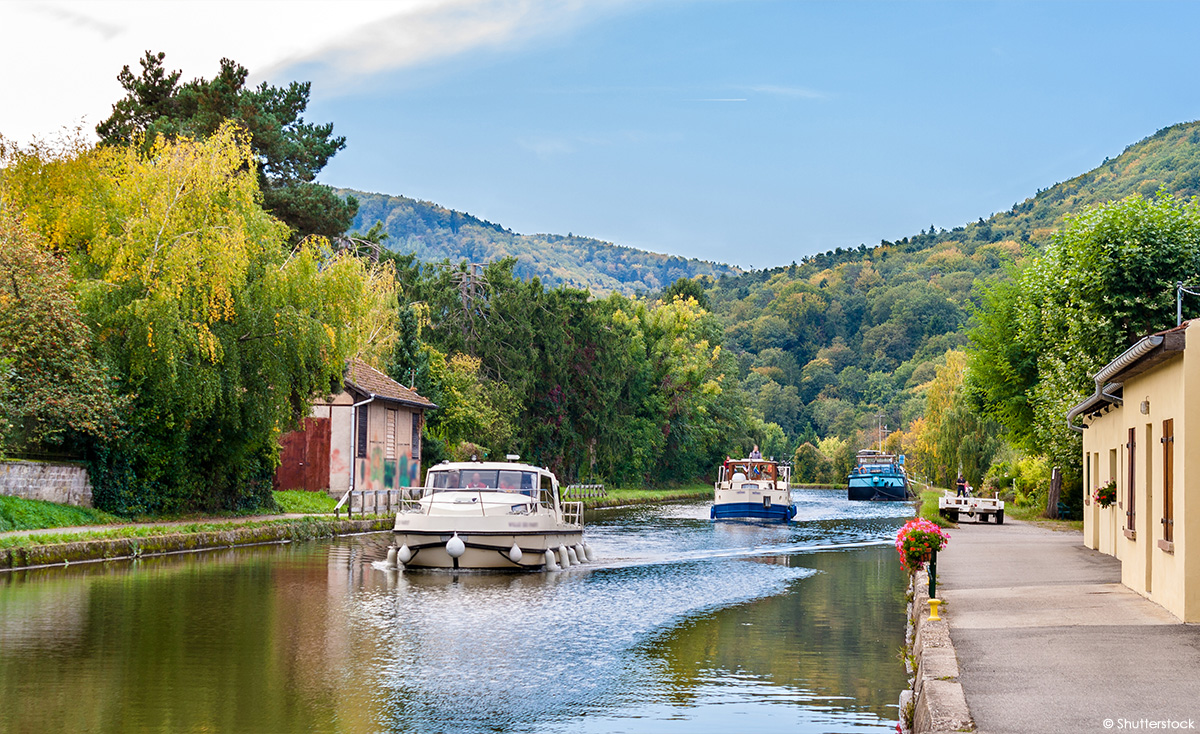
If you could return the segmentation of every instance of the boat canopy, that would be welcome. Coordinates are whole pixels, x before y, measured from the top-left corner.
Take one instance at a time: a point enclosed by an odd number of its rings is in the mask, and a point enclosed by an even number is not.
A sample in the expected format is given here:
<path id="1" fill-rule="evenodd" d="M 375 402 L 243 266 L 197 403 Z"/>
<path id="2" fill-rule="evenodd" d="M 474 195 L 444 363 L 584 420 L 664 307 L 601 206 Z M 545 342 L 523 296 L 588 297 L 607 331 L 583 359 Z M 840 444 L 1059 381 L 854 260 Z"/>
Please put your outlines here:
<path id="1" fill-rule="evenodd" d="M 776 462 L 763 460 L 744 459 L 738 460 L 729 459 L 724 463 L 722 477 L 732 477 L 735 473 L 740 473 L 750 480 L 758 480 L 775 481 L 778 474 L 778 468 Z"/>
<path id="2" fill-rule="evenodd" d="M 534 497 L 542 484 L 546 485 L 546 489 L 551 489 L 551 481 L 550 477 L 524 467 L 507 469 L 462 466 L 440 467 L 430 468 L 427 475 L 426 488 L 429 492 L 469 490 L 499 491 L 519 493 Z"/>

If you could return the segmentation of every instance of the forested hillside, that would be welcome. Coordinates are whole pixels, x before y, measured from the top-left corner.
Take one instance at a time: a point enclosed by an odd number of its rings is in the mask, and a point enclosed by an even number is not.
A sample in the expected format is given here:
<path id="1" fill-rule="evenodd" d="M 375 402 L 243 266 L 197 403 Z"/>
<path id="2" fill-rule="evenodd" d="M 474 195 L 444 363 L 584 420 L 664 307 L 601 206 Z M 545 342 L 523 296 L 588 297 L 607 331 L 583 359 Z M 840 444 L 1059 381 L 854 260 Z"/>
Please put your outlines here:
<path id="1" fill-rule="evenodd" d="M 1121 155 L 1080 176 L 1051 187 L 999 214 L 952 230 L 930 230 L 878 246 L 835 250 L 801 259 L 798 264 L 703 281 L 707 298 L 724 326 L 726 344 L 738 358 L 743 388 L 766 420 L 782 428 L 770 441 L 772 453 L 785 454 L 806 442 L 824 441 L 815 462 L 828 461 L 827 477 L 838 477 L 854 451 L 877 439 L 876 426 L 882 421 L 892 430 L 905 429 L 891 437 L 892 447 L 936 457 L 935 443 L 948 448 L 921 469 L 936 479 L 963 467 L 972 481 L 980 481 L 1002 445 L 1000 428 L 968 410 L 960 393 L 966 356 L 957 350 L 968 348 L 972 314 L 988 284 L 1006 280 L 1010 269 L 1040 251 L 1063 224 L 1064 217 L 1131 194 L 1151 196 L 1161 189 L 1185 199 L 1200 192 L 1200 122 L 1171 126 L 1126 149 Z M 930 403 L 931 389 L 945 392 Z M 940 399 L 935 415 L 925 414 Z M 953 421 L 940 421 L 947 415 L 959 416 Z"/>
<path id="2" fill-rule="evenodd" d="M 620 292 L 628 295 L 659 290 L 679 279 L 707 275 L 736 274 L 738 270 L 729 265 L 648 252 L 582 236 L 546 234 L 523 235 L 487 221 L 425 201 L 342 189 L 338 194 L 358 200 L 359 208 L 352 228 L 364 232 L 380 221 L 389 237 L 385 244 L 394 251 L 413 254 L 423 261 L 460 260 L 483 263 L 510 257 L 517 258 L 515 276 L 526 279 L 536 276 L 549 286 L 563 285 L 590 290 L 597 294 Z"/>

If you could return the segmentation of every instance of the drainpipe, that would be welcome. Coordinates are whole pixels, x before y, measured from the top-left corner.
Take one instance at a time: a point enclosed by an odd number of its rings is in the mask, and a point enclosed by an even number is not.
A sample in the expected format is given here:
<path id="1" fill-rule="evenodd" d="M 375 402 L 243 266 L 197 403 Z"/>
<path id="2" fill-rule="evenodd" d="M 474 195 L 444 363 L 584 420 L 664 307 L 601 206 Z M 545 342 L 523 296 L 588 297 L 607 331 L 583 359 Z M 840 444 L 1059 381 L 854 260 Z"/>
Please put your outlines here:
<path id="1" fill-rule="evenodd" d="M 350 488 L 351 493 L 356 487 L 357 437 L 357 416 L 358 408 L 374 401 L 377 396 L 373 393 L 369 393 L 369 397 L 362 401 L 352 404 L 352 424 L 351 447 L 352 465 Z"/>
<path id="2" fill-rule="evenodd" d="M 1119 383 L 1107 384 L 1109 379 L 1128 367 L 1155 348 L 1163 343 L 1163 335 L 1144 337 L 1099 371 L 1095 376 L 1095 393 L 1088 399 L 1066 413 L 1067 426 L 1072 430 L 1079 433 L 1083 433 L 1086 426 L 1076 426 L 1073 421 L 1076 417 L 1083 412 L 1082 406 L 1099 398 L 1103 398 L 1112 403 L 1120 405 L 1123 400 L 1105 391 Z"/>

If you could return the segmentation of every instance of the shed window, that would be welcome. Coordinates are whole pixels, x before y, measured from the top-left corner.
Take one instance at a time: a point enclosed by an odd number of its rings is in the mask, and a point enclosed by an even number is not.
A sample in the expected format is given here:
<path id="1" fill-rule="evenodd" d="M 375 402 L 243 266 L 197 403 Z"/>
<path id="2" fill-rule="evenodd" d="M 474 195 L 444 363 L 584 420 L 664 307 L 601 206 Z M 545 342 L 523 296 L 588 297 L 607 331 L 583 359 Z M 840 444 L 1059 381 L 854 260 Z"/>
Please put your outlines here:
<path id="1" fill-rule="evenodd" d="M 411 459 L 419 462 L 421 451 L 421 415 L 414 411 L 411 415 L 412 419 L 412 429 L 410 449 L 411 449 Z"/>
<path id="2" fill-rule="evenodd" d="M 369 409 L 366 405 L 356 408 L 356 457 L 363 458 L 367 457 L 368 429 L 368 421 Z"/>

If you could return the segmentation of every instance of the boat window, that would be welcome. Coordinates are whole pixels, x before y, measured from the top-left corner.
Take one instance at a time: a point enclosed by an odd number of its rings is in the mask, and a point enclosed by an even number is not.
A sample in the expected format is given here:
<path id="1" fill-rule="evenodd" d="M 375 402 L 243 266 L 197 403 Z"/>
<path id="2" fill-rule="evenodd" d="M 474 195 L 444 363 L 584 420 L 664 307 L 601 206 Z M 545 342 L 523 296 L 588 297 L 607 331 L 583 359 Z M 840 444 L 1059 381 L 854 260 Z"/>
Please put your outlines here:
<path id="1" fill-rule="evenodd" d="M 463 489 L 496 490 L 527 494 L 533 496 L 537 482 L 535 473 L 515 470 L 476 469 L 430 471 L 427 484 L 435 491 Z"/>

